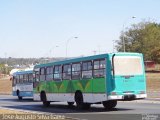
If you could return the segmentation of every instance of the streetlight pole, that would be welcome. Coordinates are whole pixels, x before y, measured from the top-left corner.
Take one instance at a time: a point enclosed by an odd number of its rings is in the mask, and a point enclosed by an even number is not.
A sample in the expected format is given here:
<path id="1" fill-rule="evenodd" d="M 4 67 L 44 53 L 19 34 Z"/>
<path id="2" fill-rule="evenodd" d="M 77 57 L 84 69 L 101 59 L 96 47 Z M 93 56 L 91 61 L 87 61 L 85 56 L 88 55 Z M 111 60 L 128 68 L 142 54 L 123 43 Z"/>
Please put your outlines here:
<path id="1" fill-rule="evenodd" d="M 66 59 L 67 57 L 68 47 L 69 41 L 73 39 L 77 39 L 79 37 L 73 37 L 69 38 L 66 42 Z"/>
<path id="2" fill-rule="evenodd" d="M 113 53 L 116 52 L 118 51 L 115 51 L 115 43 L 116 45 L 119 40 L 112 40 L 113 44 Z"/>
<path id="3" fill-rule="evenodd" d="M 113 54 L 114 52 L 115 44 L 115 40 L 111 41 L 113 42 Z"/>
<path id="4" fill-rule="evenodd" d="M 54 56 L 54 49 L 58 47 L 60 46 L 58 46 L 57 45 L 53 47 L 53 58 Z"/>
<path id="5" fill-rule="evenodd" d="M 124 21 L 123 26 L 122 38 L 123 46 L 123 52 L 127 51 L 124 49 L 126 49 L 125 46 L 124 34 L 125 32 L 124 31 L 125 27 L 125 23 L 130 19 L 129 17 L 128 19 Z M 137 17 L 134 16 L 130 17 L 133 19 Z"/>

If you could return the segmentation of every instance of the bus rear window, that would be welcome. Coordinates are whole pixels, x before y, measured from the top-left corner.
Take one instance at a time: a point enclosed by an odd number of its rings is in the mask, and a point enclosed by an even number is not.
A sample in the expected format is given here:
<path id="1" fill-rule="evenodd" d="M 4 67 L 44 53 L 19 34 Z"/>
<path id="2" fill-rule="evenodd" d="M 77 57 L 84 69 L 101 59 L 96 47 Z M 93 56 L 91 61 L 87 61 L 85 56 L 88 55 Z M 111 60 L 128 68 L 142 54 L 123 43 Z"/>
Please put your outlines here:
<path id="1" fill-rule="evenodd" d="M 115 75 L 142 75 L 143 73 L 142 64 L 141 57 L 135 56 L 115 56 L 114 59 L 114 69 Z"/>

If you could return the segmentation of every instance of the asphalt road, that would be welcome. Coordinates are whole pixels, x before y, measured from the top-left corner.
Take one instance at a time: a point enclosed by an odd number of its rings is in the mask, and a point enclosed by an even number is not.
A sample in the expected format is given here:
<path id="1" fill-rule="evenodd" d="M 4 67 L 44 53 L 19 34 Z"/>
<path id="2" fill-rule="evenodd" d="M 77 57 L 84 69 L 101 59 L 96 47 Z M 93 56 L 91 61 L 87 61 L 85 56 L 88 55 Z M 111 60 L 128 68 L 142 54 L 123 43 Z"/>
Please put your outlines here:
<path id="1" fill-rule="evenodd" d="M 35 102 L 30 98 L 24 98 L 23 100 L 19 101 L 17 98 L 10 95 L 0 95 L 0 107 L 2 107 L 14 109 L 26 110 L 40 112 L 52 113 L 58 115 L 66 115 L 64 116 L 75 118 L 89 120 L 113 120 L 122 120 L 120 119 L 127 120 L 142 120 L 142 118 L 147 117 L 154 117 L 153 114 L 156 115 L 154 114 L 158 115 L 158 118 L 155 119 L 158 120 L 160 119 L 160 102 L 158 103 L 154 103 L 132 102 L 118 102 L 117 107 L 109 111 L 105 110 L 102 105 L 92 105 L 90 109 L 88 110 L 80 110 L 76 109 L 76 107 L 69 108 L 66 102 L 57 102 L 51 103 L 51 106 L 47 108 L 43 107 L 41 102 Z"/>

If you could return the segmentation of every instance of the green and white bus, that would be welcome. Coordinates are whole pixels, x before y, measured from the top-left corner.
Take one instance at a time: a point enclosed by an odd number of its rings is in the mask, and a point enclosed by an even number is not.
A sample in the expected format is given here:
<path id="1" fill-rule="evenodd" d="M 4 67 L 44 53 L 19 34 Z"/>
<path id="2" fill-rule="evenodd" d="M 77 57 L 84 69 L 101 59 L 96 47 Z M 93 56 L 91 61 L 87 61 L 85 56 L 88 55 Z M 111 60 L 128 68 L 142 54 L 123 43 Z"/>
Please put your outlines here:
<path id="1" fill-rule="evenodd" d="M 34 94 L 34 100 L 42 101 L 44 106 L 49 106 L 50 102 L 61 101 L 66 101 L 69 105 L 73 105 L 75 101 L 78 108 L 89 108 L 91 104 L 98 104 L 102 103 L 105 108 L 109 109 L 113 108 L 117 105 L 117 101 L 126 100 L 132 100 L 143 99 L 147 97 L 146 90 L 146 82 L 143 55 L 139 53 L 111 53 L 109 54 L 105 54 L 97 55 L 86 57 L 77 58 L 61 61 L 43 64 L 37 65 L 34 67 L 34 71 L 35 77 L 33 88 Z"/>

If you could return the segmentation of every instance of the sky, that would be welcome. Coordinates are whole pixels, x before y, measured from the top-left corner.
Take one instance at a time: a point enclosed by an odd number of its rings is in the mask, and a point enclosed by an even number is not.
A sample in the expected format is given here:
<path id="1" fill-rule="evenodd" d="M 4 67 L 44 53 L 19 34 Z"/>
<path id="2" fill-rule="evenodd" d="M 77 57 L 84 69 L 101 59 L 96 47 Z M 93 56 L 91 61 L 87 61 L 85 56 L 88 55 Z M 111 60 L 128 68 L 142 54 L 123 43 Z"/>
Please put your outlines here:
<path id="1" fill-rule="evenodd" d="M 115 51 L 113 48 L 115 40 L 119 40 L 120 33 L 126 28 L 131 26 L 131 24 L 135 24 L 140 22 L 143 20 L 152 20 L 160 24 L 160 6 L 159 8 L 160 2 L 159 0 L 0 0 L 0 57 L 5 58 L 5 57 L 28 58 L 51 57 L 70 57 L 87 56 L 95 54 L 108 53 Z M 134 15 L 136 18 L 132 18 Z"/>

